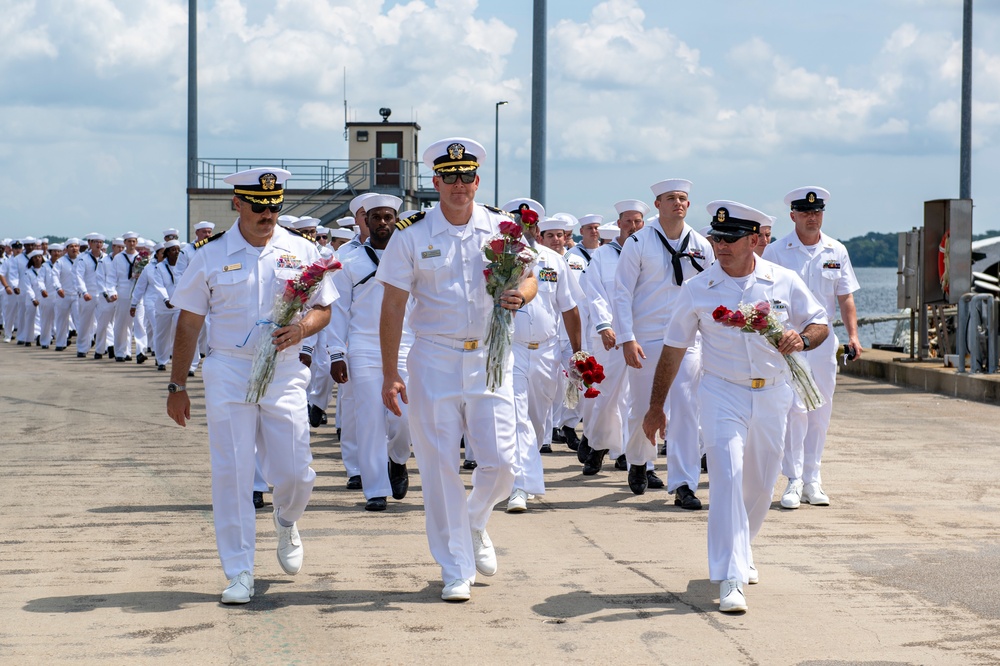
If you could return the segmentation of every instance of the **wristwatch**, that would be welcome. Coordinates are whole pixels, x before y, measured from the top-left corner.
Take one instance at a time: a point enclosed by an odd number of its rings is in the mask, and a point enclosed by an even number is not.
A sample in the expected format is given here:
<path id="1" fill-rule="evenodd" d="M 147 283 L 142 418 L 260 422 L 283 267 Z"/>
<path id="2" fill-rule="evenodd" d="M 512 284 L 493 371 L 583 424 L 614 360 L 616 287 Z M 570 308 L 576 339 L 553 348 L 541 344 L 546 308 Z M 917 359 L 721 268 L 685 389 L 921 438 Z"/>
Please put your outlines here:
<path id="1" fill-rule="evenodd" d="M 803 343 L 803 350 L 807 350 L 809 349 L 811 344 L 809 339 L 808 337 L 804 335 L 800 335 L 801 339 Z"/>
<path id="2" fill-rule="evenodd" d="M 186 391 L 186 387 L 184 385 L 180 385 L 172 382 L 168 384 L 167 389 L 169 393 L 173 394 L 174 393 Z"/>

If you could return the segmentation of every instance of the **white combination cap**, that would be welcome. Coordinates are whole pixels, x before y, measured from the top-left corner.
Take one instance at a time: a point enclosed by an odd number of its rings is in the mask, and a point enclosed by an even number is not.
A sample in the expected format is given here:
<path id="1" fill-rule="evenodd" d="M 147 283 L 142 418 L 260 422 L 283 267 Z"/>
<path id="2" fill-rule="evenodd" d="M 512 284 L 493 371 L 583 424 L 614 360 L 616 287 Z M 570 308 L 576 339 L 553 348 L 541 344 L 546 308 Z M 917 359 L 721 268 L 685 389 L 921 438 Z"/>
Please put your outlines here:
<path id="1" fill-rule="evenodd" d="M 434 170 L 436 174 L 475 171 L 485 160 L 487 155 L 486 150 L 480 143 L 468 138 L 460 137 L 454 137 L 440 140 L 430 145 L 423 153 L 423 161 L 426 166 Z"/>
<path id="2" fill-rule="evenodd" d="M 535 212 L 540 220 L 546 217 L 546 213 L 544 207 L 536 200 L 529 198 L 515 198 L 502 205 L 501 209 L 508 212 L 517 214 L 524 208 Z"/>
<path id="3" fill-rule="evenodd" d="M 284 169 L 273 167 L 262 167 L 242 171 L 232 174 L 224 179 L 226 183 L 234 186 L 234 195 L 247 202 L 266 205 L 274 205 L 283 203 L 284 184 L 291 177 L 291 173 Z"/>
<path id="4" fill-rule="evenodd" d="M 707 209 L 711 217 L 711 235 L 727 238 L 740 238 L 747 235 L 759 233 L 761 225 L 770 222 L 770 218 L 765 213 L 741 203 L 727 200 L 717 200 L 708 204 Z"/>
<path id="5" fill-rule="evenodd" d="M 791 210 L 805 211 L 812 210 L 824 210 L 826 202 L 830 199 L 830 192 L 822 187 L 814 186 L 807 186 L 794 189 L 784 196 L 784 203 L 789 206 Z"/>

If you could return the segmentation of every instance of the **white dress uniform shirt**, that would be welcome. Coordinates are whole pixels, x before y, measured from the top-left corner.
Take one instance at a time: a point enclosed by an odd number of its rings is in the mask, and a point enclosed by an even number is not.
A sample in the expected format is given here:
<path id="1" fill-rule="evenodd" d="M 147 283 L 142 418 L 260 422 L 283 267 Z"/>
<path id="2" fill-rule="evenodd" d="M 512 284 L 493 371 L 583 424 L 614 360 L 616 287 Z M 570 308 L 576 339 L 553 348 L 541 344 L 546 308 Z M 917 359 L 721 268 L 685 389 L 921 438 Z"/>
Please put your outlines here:
<path id="1" fill-rule="evenodd" d="M 820 466 L 831 415 L 836 381 L 836 351 L 840 341 L 832 333 L 818 348 L 810 352 L 809 361 L 818 387 L 825 400 L 822 406 L 808 413 L 797 396 L 789 413 L 782 472 L 791 480 L 800 480 L 804 483 L 821 483 Z M 830 322 L 836 318 L 839 297 L 851 294 L 860 288 L 847 251 L 843 244 L 823 233 L 818 244 L 805 247 L 794 230 L 790 234 L 767 246 L 764 253 L 765 258 L 793 271 L 806 283 L 814 297 L 822 304 Z"/>
<path id="2" fill-rule="evenodd" d="M 99 300 L 103 302 L 102 291 L 97 272 L 100 262 L 88 249 L 80 254 L 74 264 L 74 270 L 77 281 L 77 288 L 81 297 L 78 309 L 79 316 L 76 346 L 78 354 L 87 354 L 93 345 L 96 329 L 96 314 Z M 87 301 L 82 298 L 84 294 L 91 295 L 91 300 Z"/>
<path id="3" fill-rule="evenodd" d="M 564 257 L 546 247 L 537 245 L 538 256 L 532 271 L 539 285 L 536 297 L 516 313 L 514 320 L 514 396 L 517 419 L 517 443 L 514 468 L 515 478 L 513 487 L 529 494 L 539 495 L 545 492 L 542 461 L 539 450 L 551 431 L 550 412 L 554 403 L 562 401 L 561 334 L 565 333 L 562 314 L 579 305 L 574 293 L 576 285 L 569 266 Z"/>
<path id="4" fill-rule="evenodd" d="M 733 311 L 741 304 L 754 304 L 766 300 L 786 330 L 801 331 L 810 324 L 827 324 L 826 313 L 795 273 L 757 257 L 753 273 L 743 278 L 732 279 L 717 263 L 684 284 L 675 302 L 676 310 L 665 333 L 663 344 L 681 349 L 694 344 L 700 332 L 704 373 L 699 389 L 700 414 L 711 483 L 708 529 L 709 574 L 713 582 L 735 579 L 747 584 L 753 559 L 750 544 L 758 532 L 769 509 L 779 470 L 787 412 L 792 399 L 788 365 L 781 353 L 760 334 L 744 332 L 714 321 L 712 312 L 721 305 Z M 751 379 L 765 379 L 763 388 L 751 389 Z"/>
<path id="5" fill-rule="evenodd" d="M 574 246 L 565 252 L 569 255 L 579 256 L 583 261 L 585 266 L 589 266 L 593 256 L 600 247 L 591 249 L 586 248 L 581 243 L 574 245 Z"/>
<path id="6" fill-rule="evenodd" d="M 375 278 L 410 293 L 414 302 L 409 321 L 416 340 L 408 356 L 411 437 L 422 479 L 429 546 L 436 561 L 441 565 L 443 581 L 475 580 L 476 572 L 471 530 L 484 530 L 494 505 L 507 497 L 512 484 L 515 425 L 512 384 L 512 355 L 507 361 L 503 384 L 493 393 L 486 388 L 486 346 L 484 341 L 494 306 L 493 298 L 487 293 L 483 271 L 488 266 L 481 248 L 499 229 L 499 222 L 510 219 L 476 205 L 467 225 L 451 225 L 437 206 L 427 212 L 425 218 L 392 235 Z M 459 446 L 463 434 L 475 453 L 478 466 L 469 495 L 459 474 Z"/>
<path id="7" fill-rule="evenodd" d="M 55 306 L 54 342 L 57 347 L 67 347 L 71 313 L 75 322 L 79 325 L 78 307 L 79 291 L 79 283 L 75 268 L 76 260 L 71 259 L 68 254 L 64 254 L 55 262 L 55 269 L 58 275 L 58 279 L 65 296 L 61 298 L 55 293 Z M 80 260 L 80 255 L 76 258 Z"/>
<path id="8" fill-rule="evenodd" d="M 298 277 L 304 268 L 319 259 L 314 244 L 277 226 L 265 247 L 253 247 L 241 236 L 238 223 L 230 231 L 199 248 L 182 275 L 170 301 L 178 308 L 207 317 L 210 353 L 203 366 L 206 410 L 211 453 L 213 513 L 218 548 L 226 578 L 233 578 L 242 571 L 253 571 L 256 535 L 252 498 L 256 451 L 260 452 L 263 475 L 272 485 L 276 518 L 290 525 L 302 517 L 316 477 L 312 468 L 305 392 L 309 371 L 298 359 L 298 348 L 292 347 L 277 354 L 274 378 L 258 404 L 245 402 L 254 352 L 261 337 L 269 338 L 274 329 L 270 322 L 276 300 L 288 280 Z M 306 305 L 330 305 L 337 293 L 327 276 Z"/>
<path id="9" fill-rule="evenodd" d="M 328 347 L 331 357 L 348 363 L 348 383 L 353 394 L 358 466 L 365 498 L 388 497 L 392 493 L 387 473 L 387 464 L 390 458 L 396 463 L 405 464 L 409 457 L 410 445 L 407 405 L 402 405 L 402 417 L 397 417 L 386 409 L 380 398 L 383 379 L 379 329 L 384 285 L 375 278 L 378 265 L 371 259 L 373 254 L 380 264 L 384 250 L 376 250 L 367 244 L 347 254 L 341 270 L 334 274 L 333 281 L 339 295 L 332 305 L 331 320 L 325 331 L 328 335 Z M 407 354 L 414 340 L 405 316 L 399 354 L 399 371 L 405 382 L 407 378 L 405 366 Z"/>
<path id="10" fill-rule="evenodd" d="M 667 239 L 656 217 L 625 241 L 616 271 L 615 315 L 619 318 L 615 328 L 618 344 L 634 341 L 639 343 L 647 357 L 640 368 L 628 368 L 631 400 L 639 406 L 630 410 L 626 456 L 630 464 L 645 464 L 649 469 L 656 457 L 656 448 L 649 443 L 641 429 L 644 407 L 650 393 L 664 330 L 676 309 L 676 303 L 680 290 L 673 266 L 673 256 L 667 245 L 675 252 L 688 255 L 679 259 L 683 280 L 689 279 L 708 267 L 714 260 L 714 253 L 708 240 L 685 223 L 678 239 Z M 667 490 L 671 493 L 683 484 L 695 492 L 700 475 L 700 444 L 698 430 L 697 402 L 693 400 L 700 372 L 698 345 L 692 345 L 688 351 L 667 400 L 667 410 L 672 418 L 672 426 L 667 433 Z"/>
<path id="11" fill-rule="evenodd" d="M 40 345 L 47 347 L 54 339 L 56 302 L 61 299 L 56 292 L 62 288 L 56 268 L 50 259 L 46 259 L 39 270 L 40 281 L 47 295 L 40 300 L 39 311 L 39 327 Z"/>

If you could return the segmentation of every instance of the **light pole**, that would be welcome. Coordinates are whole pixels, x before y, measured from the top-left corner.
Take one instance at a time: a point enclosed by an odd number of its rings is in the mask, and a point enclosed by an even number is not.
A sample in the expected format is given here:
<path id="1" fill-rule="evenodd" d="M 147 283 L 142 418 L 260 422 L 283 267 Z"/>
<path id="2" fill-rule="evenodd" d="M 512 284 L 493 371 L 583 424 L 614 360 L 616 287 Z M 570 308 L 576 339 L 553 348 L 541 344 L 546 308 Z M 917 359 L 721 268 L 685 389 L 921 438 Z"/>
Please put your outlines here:
<path id="1" fill-rule="evenodd" d="M 495 167 L 494 171 L 495 189 L 494 206 L 498 206 L 499 174 L 498 168 L 499 160 L 499 110 L 500 106 L 508 104 L 508 101 L 497 101 L 495 109 Z"/>

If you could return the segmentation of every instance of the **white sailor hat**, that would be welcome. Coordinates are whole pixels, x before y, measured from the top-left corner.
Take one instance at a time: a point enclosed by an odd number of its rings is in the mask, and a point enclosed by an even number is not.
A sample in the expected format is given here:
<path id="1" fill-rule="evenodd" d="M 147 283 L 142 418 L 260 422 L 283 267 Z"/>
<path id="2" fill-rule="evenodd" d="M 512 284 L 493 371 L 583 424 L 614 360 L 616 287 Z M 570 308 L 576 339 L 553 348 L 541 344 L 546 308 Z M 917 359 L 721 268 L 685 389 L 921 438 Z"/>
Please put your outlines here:
<path id="1" fill-rule="evenodd" d="M 293 175 L 285 169 L 273 167 L 262 167 L 242 171 L 229 175 L 223 181 L 234 186 L 234 195 L 245 201 L 255 204 L 274 205 L 283 203 L 284 183 Z"/>
<path id="2" fill-rule="evenodd" d="M 718 200 L 710 202 L 706 207 L 711 216 L 711 235 L 726 238 L 740 238 L 744 236 L 758 233 L 762 224 L 769 222 L 769 217 L 761 211 L 737 202 L 726 200 Z"/>
<path id="3" fill-rule="evenodd" d="M 529 198 L 516 198 L 507 202 L 500 207 L 503 210 L 515 214 L 519 214 L 521 210 L 527 209 L 536 213 L 539 220 L 546 217 L 546 213 L 544 207 L 536 200 Z"/>
<path id="4" fill-rule="evenodd" d="M 604 224 L 598 227 L 600 238 L 606 240 L 611 240 L 615 239 L 620 235 L 621 231 L 616 223 L 607 223 L 609 224 Z"/>
<path id="5" fill-rule="evenodd" d="M 207 221 L 200 221 L 194 225 L 194 230 L 196 231 L 204 229 L 208 229 L 210 230 L 214 229 L 215 225 L 213 222 Z"/>
<path id="6" fill-rule="evenodd" d="M 278 215 L 277 222 L 279 225 L 287 228 L 291 228 L 294 223 L 299 219 L 297 216 L 289 215 Z"/>
<path id="7" fill-rule="evenodd" d="M 661 181 L 650 186 L 650 188 L 654 196 L 659 196 L 662 194 L 673 191 L 678 191 L 686 193 L 690 193 L 692 182 L 685 179 L 674 178 Z"/>
<path id="8" fill-rule="evenodd" d="M 566 219 L 553 216 L 544 218 L 538 223 L 538 231 L 542 233 L 552 230 L 560 230 L 566 232 L 572 231 L 573 226 Z"/>
<path id="9" fill-rule="evenodd" d="M 30 244 L 37 244 L 38 242 L 39 241 L 35 238 L 31 236 L 27 236 L 21 239 L 21 243 L 25 245 Z"/>
<path id="10" fill-rule="evenodd" d="M 374 208 L 385 207 L 391 208 L 398 213 L 399 208 L 403 202 L 400 198 L 392 195 L 384 194 L 380 194 L 367 198 L 363 203 L 366 213 Z"/>
<path id="11" fill-rule="evenodd" d="M 359 195 L 353 198 L 349 206 L 352 215 L 356 215 L 359 209 L 365 208 L 365 201 L 370 198 L 379 195 L 373 192 L 367 192 Z"/>
<path id="12" fill-rule="evenodd" d="M 64 243 L 64 247 L 69 247 L 67 246 L 74 245 L 79 246 L 81 243 L 80 239 L 76 238 L 77 237 L 73 237 L 68 239 Z"/>
<path id="13" fill-rule="evenodd" d="M 337 238 L 341 239 L 350 240 L 354 238 L 355 234 L 351 229 L 347 228 L 338 228 L 336 229 L 331 229 L 330 234 L 331 238 Z"/>
<path id="14" fill-rule="evenodd" d="M 55 244 L 50 244 L 49 249 L 51 251 L 63 251 L 66 249 L 65 248 L 64 244 L 58 243 L 53 243 Z"/>
<path id="15" fill-rule="evenodd" d="M 401 220 L 404 220 L 409 217 L 418 213 L 420 211 L 411 209 L 399 213 L 397 217 Z"/>
<path id="16" fill-rule="evenodd" d="M 824 210 L 826 202 L 830 199 L 830 192 L 822 187 L 814 186 L 807 186 L 794 189 L 784 196 L 784 202 L 791 210 L 796 211 Z"/>
<path id="17" fill-rule="evenodd" d="M 112 242 L 112 246 L 117 245 L 123 247 L 124 247 L 124 241 L 123 237 L 115 237 Z"/>
<path id="18" fill-rule="evenodd" d="M 38 241 L 41 244 L 49 244 L 50 240 L 46 237 L 42 238 Z"/>
<path id="19" fill-rule="evenodd" d="M 160 242 L 155 244 L 153 248 L 154 253 L 164 249 L 164 242 Z"/>
<path id="20" fill-rule="evenodd" d="M 355 219 L 352 217 L 341 217 L 336 222 L 340 228 L 347 228 L 355 226 Z"/>
<path id="21" fill-rule="evenodd" d="M 486 150 L 481 144 L 471 139 L 462 137 L 454 137 L 440 140 L 430 145 L 423 153 L 423 163 L 437 174 L 475 171 L 485 160 L 487 155 Z"/>
<path id="22" fill-rule="evenodd" d="M 84 239 L 88 241 L 100 241 L 102 242 L 106 240 L 105 236 L 97 232 L 91 232 L 84 236 Z"/>
<path id="23" fill-rule="evenodd" d="M 140 238 L 138 245 L 151 249 L 151 250 L 155 248 L 156 244 L 154 241 L 147 239 Z"/>
<path id="24" fill-rule="evenodd" d="M 318 218 L 310 217 L 306 216 L 295 219 L 291 224 L 292 229 L 300 230 L 310 228 L 315 228 L 320 221 Z"/>
<path id="25" fill-rule="evenodd" d="M 587 214 L 579 218 L 579 223 L 581 228 L 587 225 L 594 224 L 601 225 L 604 220 L 603 216 L 596 214 Z"/>
<path id="26" fill-rule="evenodd" d="M 317 225 L 315 231 L 316 237 L 325 236 L 329 236 L 329 232 L 330 230 L 326 227 L 322 225 Z"/>
<path id="27" fill-rule="evenodd" d="M 5 238 L 1 240 L 0 241 L 0 246 L 5 247 L 10 246 L 11 242 L 11 238 Z"/>
<path id="28" fill-rule="evenodd" d="M 44 255 L 43 251 L 39 250 L 33 250 L 26 256 L 29 260 L 35 257 L 36 256 L 42 256 Z"/>
<path id="29" fill-rule="evenodd" d="M 761 223 L 761 228 L 765 228 L 765 227 L 769 228 L 773 226 L 773 225 L 777 220 L 776 216 L 766 215 L 770 222 L 765 223 Z"/>
<path id="30" fill-rule="evenodd" d="M 138 239 L 139 237 L 137 233 L 132 231 L 129 231 L 125 233 L 120 237 L 124 240 L 133 239 L 139 240 Z"/>
<path id="31" fill-rule="evenodd" d="M 641 200 L 631 199 L 624 199 L 614 204 L 614 207 L 619 216 L 629 211 L 635 211 L 639 212 L 644 216 L 650 213 L 650 207 Z"/>
<path id="32" fill-rule="evenodd" d="M 179 231 L 174 228 L 169 228 L 162 231 L 162 236 L 166 237 L 167 236 L 179 236 Z"/>
<path id="33" fill-rule="evenodd" d="M 180 247 L 180 242 L 174 238 L 173 240 L 167 241 L 163 243 L 163 249 L 165 250 L 174 247 Z"/>
<path id="34" fill-rule="evenodd" d="M 559 219 L 563 220 L 568 227 L 565 231 L 571 231 L 576 227 L 578 223 L 578 219 L 573 215 L 568 213 L 562 212 L 552 214 L 551 218 Z"/>

